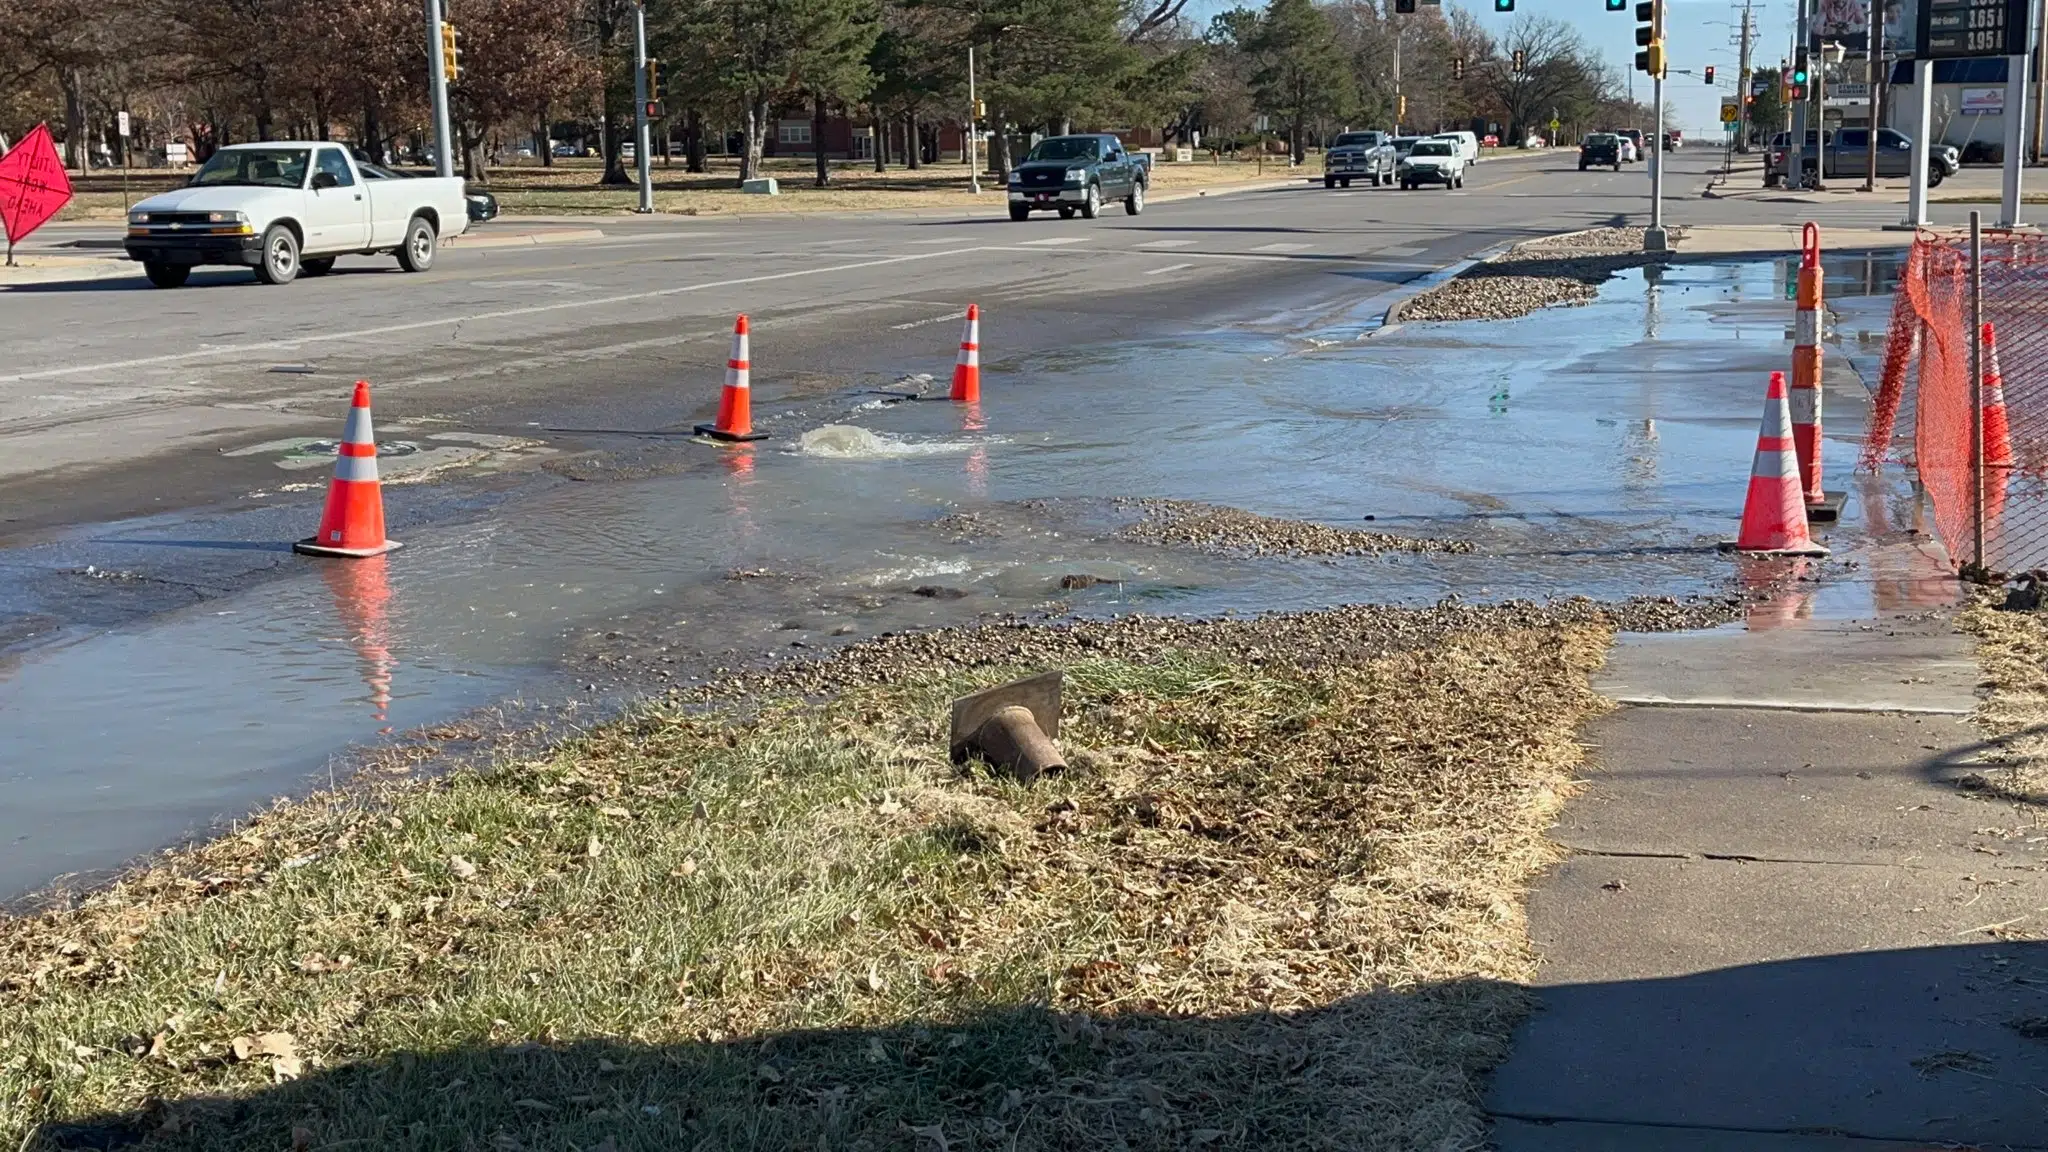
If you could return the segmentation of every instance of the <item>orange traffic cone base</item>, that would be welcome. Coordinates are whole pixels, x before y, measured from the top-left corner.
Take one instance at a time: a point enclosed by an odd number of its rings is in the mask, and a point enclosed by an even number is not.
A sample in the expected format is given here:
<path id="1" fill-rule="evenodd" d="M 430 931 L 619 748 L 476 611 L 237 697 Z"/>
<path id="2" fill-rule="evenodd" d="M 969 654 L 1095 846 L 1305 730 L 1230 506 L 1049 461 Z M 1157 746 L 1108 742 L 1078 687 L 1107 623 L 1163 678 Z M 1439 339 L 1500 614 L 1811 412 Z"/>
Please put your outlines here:
<path id="1" fill-rule="evenodd" d="M 736 433 L 722 430 L 712 424 L 695 425 L 695 435 L 727 443 L 736 443 L 762 440 L 768 438 L 770 434 L 766 432 L 754 431 L 743 433 Z"/>
<path id="2" fill-rule="evenodd" d="M 399 549 L 403 546 L 401 542 L 386 539 L 381 545 L 365 548 L 346 548 L 320 545 L 317 536 L 293 543 L 293 549 L 296 553 L 315 556 L 345 558 L 367 558 Z"/>
<path id="3" fill-rule="evenodd" d="M 1788 556 L 1825 557 L 1831 554 L 1828 548 L 1817 543 L 1810 542 L 1806 545 L 1773 549 L 1762 549 L 1742 548 L 1736 540 L 1725 540 L 1717 543 L 1717 549 L 1722 552 L 1738 552 L 1744 555 L 1755 556 Z"/>

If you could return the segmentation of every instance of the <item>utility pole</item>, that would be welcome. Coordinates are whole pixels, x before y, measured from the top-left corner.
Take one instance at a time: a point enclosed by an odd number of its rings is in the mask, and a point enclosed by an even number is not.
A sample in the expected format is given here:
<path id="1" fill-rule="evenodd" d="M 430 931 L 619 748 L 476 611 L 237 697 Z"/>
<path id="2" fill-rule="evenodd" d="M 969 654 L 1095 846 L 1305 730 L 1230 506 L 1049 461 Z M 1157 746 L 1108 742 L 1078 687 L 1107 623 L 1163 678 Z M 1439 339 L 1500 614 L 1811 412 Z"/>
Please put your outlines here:
<path id="1" fill-rule="evenodd" d="M 636 160 L 638 195 L 637 213 L 646 214 L 654 212 L 651 176 L 649 102 L 652 98 L 649 81 L 645 4 L 643 0 L 635 5 L 635 36 Z M 822 142 L 814 142 L 813 147 L 822 147 Z"/>
<path id="2" fill-rule="evenodd" d="M 1876 191 L 1878 142 L 1880 129 L 1883 85 L 1890 71 L 1884 62 L 1884 28 L 1886 0 L 1872 0 L 1872 13 L 1866 49 L 1866 91 L 1869 102 L 1869 145 L 1866 150 L 1866 170 L 1863 191 L 1872 192 Z"/>
<path id="3" fill-rule="evenodd" d="M 452 136 L 448 96 L 448 79 L 444 63 L 443 13 L 440 0 L 424 0 L 427 28 L 430 92 L 435 135 L 435 165 L 437 176 L 453 177 Z"/>
<path id="4" fill-rule="evenodd" d="M 1739 56 L 1737 102 L 1737 129 L 1735 139 L 1735 150 L 1747 154 L 1749 150 L 1749 114 L 1752 85 L 1751 73 L 1754 24 L 1751 0 L 1745 0 L 1741 18 Z"/>
<path id="5" fill-rule="evenodd" d="M 1393 77 L 1395 112 L 1393 130 L 1395 136 L 1401 135 L 1401 121 L 1405 106 L 1402 96 L 1402 40 L 1405 29 L 1405 23 L 1396 21 L 1396 38 L 1394 48 L 1394 58 Z"/>
<path id="6" fill-rule="evenodd" d="M 2035 72 L 2033 139 L 2034 162 L 2038 165 L 2048 162 L 2048 137 L 2044 137 L 2044 122 L 2048 122 L 2048 67 L 2043 66 L 2048 60 L 2048 41 L 2037 45 L 2034 56 Z M 2039 0 L 2034 19 L 2036 36 L 2048 36 L 2048 0 Z"/>
<path id="7" fill-rule="evenodd" d="M 969 99 L 965 127 L 964 153 L 970 173 L 970 194 L 979 195 L 981 190 L 978 178 L 976 139 L 976 109 L 978 105 L 976 94 L 974 49 L 971 44 L 967 50 L 968 94 Z"/>

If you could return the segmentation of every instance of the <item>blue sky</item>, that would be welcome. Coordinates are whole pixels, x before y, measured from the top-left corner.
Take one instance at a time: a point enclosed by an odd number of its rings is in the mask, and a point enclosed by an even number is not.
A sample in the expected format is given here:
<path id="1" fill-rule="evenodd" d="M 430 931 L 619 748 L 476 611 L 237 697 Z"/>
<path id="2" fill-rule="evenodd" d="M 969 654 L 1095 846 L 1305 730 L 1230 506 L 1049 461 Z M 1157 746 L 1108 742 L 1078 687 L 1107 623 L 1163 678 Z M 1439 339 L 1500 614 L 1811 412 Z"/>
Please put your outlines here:
<path id="1" fill-rule="evenodd" d="M 1733 39 L 1741 8 L 1724 0 L 1670 0 L 1667 6 L 1667 35 L 1672 67 L 1698 71 L 1706 64 L 1716 65 L 1719 92 L 1709 88 L 1698 76 L 1669 76 L 1666 87 L 1667 102 L 1676 110 L 1673 119 L 1691 140 L 1720 139 L 1718 112 L 1721 93 L 1733 93 L 1738 52 Z M 1637 97 L 1647 102 L 1649 81 L 1642 73 L 1633 73 L 1635 19 L 1632 0 L 1626 12 L 1607 12 L 1603 0 L 1517 0 L 1517 14 L 1495 14 L 1490 1 L 1483 6 L 1444 1 L 1476 13 L 1482 25 L 1496 30 L 1525 12 L 1558 16 L 1574 26 L 1609 63 L 1635 77 Z M 1775 66 L 1789 46 L 1796 10 L 1793 0 L 1773 0 L 1753 6 L 1758 41 L 1754 54 L 1757 66 Z M 1258 0 L 1193 0 L 1186 13 L 1204 25 L 1213 14 L 1237 5 L 1257 6 Z"/>

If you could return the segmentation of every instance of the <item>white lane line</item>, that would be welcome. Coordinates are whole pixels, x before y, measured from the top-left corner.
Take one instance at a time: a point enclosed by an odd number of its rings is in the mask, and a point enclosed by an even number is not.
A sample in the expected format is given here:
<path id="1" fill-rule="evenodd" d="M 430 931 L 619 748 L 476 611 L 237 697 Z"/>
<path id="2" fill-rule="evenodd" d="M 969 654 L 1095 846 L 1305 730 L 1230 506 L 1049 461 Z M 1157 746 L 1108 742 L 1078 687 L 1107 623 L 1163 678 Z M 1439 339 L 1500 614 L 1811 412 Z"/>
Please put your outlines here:
<path id="1" fill-rule="evenodd" d="M 1375 250 L 1376 255 L 1400 257 L 1419 255 L 1425 251 L 1425 247 L 1407 246 L 1393 246 Z"/>
<path id="2" fill-rule="evenodd" d="M 1194 267 L 1193 263 L 1184 262 L 1163 267 L 1145 272 L 1144 275 L 1153 276 L 1169 273 Z"/>
<path id="3" fill-rule="evenodd" d="M 1020 242 L 1020 246 L 1055 246 L 1085 243 L 1088 238 L 1080 236 L 1072 236 L 1068 237 L 1052 237 Z"/>
<path id="4" fill-rule="evenodd" d="M 1256 247 L 1250 250 L 1256 252 L 1290 252 L 1304 250 L 1312 246 L 1306 243 L 1288 242 L 1277 242 Z"/>
<path id="5" fill-rule="evenodd" d="M 220 345 L 186 352 L 1 375 L 0 384 L 115 371 L 301 347 L 306 345 L 357 340 L 419 330 L 538 315 L 567 310 L 609 306 L 706 291 L 946 257 L 978 249 L 959 250 L 884 257 L 808 269 L 802 269 L 574 301 L 568 301 L 429 319 L 341 332 L 317 333 L 238 345 Z"/>
<path id="6" fill-rule="evenodd" d="M 941 245 L 955 243 L 958 238 L 949 237 L 945 238 L 912 240 L 907 243 L 913 246 L 924 246 Z"/>
<path id="7" fill-rule="evenodd" d="M 958 310 L 930 318 L 891 325 L 891 330 L 908 330 L 931 324 L 962 318 L 965 314 L 964 310 Z"/>
<path id="8" fill-rule="evenodd" d="M 1144 242 L 1136 246 L 1141 249 L 1168 249 L 1188 247 L 1195 245 L 1198 241 L 1191 239 L 1164 239 Z"/>
<path id="9" fill-rule="evenodd" d="M 865 244 L 872 243 L 872 238 L 862 237 L 848 238 L 810 241 L 813 246 L 835 246 L 851 244 Z"/>

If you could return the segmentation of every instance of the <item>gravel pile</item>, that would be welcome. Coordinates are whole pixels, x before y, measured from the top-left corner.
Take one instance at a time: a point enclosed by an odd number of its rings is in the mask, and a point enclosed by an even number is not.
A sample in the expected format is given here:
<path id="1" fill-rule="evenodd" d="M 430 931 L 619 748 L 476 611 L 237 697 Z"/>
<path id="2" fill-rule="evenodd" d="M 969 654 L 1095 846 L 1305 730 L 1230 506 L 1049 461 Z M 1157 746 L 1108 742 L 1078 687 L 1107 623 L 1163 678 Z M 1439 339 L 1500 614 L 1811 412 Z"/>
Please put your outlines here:
<path id="1" fill-rule="evenodd" d="M 1469 542 L 1442 538 L 1416 538 L 1264 516 L 1224 506 L 1160 498 L 1131 498 L 1118 501 L 1120 507 L 1138 510 L 1141 520 L 1124 531 L 1125 537 L 1145 543 L 1232 555 L 1326 557 L 1370 555 L 1389 551 L 1466 553 L 1474 550 Z"/>
<path id="2" fill-rule="evenodd" d="M 1643 227 L 1598 228 L 1540 238 L 1520 244 L 1399 306 L 1397 320 L 1407 322 L 1519 318 L 1544 307 L 1582 305 L 1596 299 L 1599 285 L 1621 269 L 1663 260 L 1668 256 L 1643 251 Z M 1683 231 L 1673 228 L 1666 230 L 1675 241 Z"/>
<path id="3" fill-rule="evenodd" d="M 1732 595 L 1600 602 L 1583 597 L 1546 603 L 1515 601 L 1489 605 L 1465 605 L 1451 598 L 1433 607 L 1417 609 L 1365 604 L 1322 610 L 1206 620 L 1136 614 L 1102 621 L 1045 622 L 1021 619 L 911 633 L 888 634 L 850 646 L 822 660 L 730 675 L 677 694 L 687 700 L 737 699 L 794 692 L 806 696 L 835 692 L 854 685 L 895 683 L 907 673 L 932 669 L 1030 665 L 1051 667 L 1079 659 L 1110 659 L 1147 664 L 1169 649 L 1196 648 L 1253 665 L 1269 664 L 1309 669 L 1356 664 L 1395 653 L 1435 648 L 1451 637 L 1475 632 L 1592 623 L 1630 632 L 1662 632 L 1705 628 L 1741 618 L 1742 598 Z"/>

